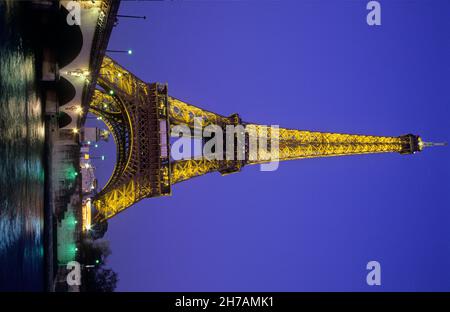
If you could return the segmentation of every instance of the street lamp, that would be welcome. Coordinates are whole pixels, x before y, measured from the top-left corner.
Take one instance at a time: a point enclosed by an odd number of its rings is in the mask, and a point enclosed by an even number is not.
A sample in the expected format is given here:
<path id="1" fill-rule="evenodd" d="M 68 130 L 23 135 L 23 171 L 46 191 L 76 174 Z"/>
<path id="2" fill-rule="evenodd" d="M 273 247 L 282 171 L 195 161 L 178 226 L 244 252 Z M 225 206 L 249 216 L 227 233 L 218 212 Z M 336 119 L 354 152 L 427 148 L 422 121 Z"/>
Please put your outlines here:
<path id="1" fill-rule="evenodd" d="M 130 15 L 116 15 L 116 17 L 128 18 L 141 19 L 146 19 L 146 16 L 142 16 Z"/>
<path id="2" fill-rule="evenodd" d="M 146 16 L 127 15 L 115 15 L 114 27 L 115 26 L 117 26 L 119 22 L 119 18 L 123 18 L 140 19 L 146 19 Z"/>
<path id="3" fill-rule="evenodd" d="M 130 49 L 126 50 L 106 50 L 106 52 L 113 53 L 125 53 L 129 55 L 132 55 L 133 51 Z"/>
<path id="4" fill-rule="evenodd" d="M 90 159 L 98 159 L 105 160 L 105 156 L 103 155 L 99 156 L 89 156 Z"/>

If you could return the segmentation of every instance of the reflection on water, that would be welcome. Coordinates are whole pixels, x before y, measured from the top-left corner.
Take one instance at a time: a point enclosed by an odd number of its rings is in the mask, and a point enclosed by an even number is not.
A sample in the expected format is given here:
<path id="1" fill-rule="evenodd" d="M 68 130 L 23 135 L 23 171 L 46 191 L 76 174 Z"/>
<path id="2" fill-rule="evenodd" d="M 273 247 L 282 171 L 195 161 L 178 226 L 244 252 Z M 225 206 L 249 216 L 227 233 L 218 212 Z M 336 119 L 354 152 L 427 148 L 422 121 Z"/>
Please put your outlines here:
<path id="1" fill-rule="evenodd" d="M 44 189 L 43 154 L 44 138 L 44 126 L 42 118 L 42 107 L 36 91 L 35 80 L 35 59 L 26 41 L 21 34 L 21 23 L 17 7 L 19 3 L 10 1 L 4 2 L 0 0 L 0 159 L 0 290 L 43 290 L 43 223 Z"/>

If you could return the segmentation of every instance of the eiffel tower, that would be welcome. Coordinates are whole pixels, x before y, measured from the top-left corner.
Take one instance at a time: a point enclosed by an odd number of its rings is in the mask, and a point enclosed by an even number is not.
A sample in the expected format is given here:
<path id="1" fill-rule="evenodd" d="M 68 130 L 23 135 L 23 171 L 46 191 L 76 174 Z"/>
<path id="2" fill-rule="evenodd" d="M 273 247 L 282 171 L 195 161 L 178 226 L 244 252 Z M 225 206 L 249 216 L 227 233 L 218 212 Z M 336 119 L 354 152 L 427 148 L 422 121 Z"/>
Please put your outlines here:
<path id="1" fill-rule="evenodd" d="M 377 136 L 318 132 L 271 127 L 243 122 L 238 114 L 223 116 L 192 105 L 168 95 L 167 85 L 142 81 L 111 58 L 105 56 L 98 76 L 96 89 L 91 100 L 89 111 L 103 121 L 109 129 L 115 141 L 117 150 L 117 158 L 113 172 L 109 180 L 100 192 L 94 197 L 93 204 L 97 211 L 95 218 L 96 222 L 108 219 L 123 211 L 144 198 L 171 195 L 174 184 L 212 172 L 218 172 L 223 175 L 238 172 L 246 165 L 270 163 L 274 160 L 281 161 L 306 158 L 339 156 L 376 153 L 389 153 L 412 154 L 422 151 L 426 146 L 443 145 L 424 142 L 419 136 L 411 134 L 396 136 Z M 172 160 L 170 134 L 178 126 L 192 130 L 194 138 L 204 130 L 213 126 L 225 132 L 222 142 L 227 142 L 226 147 L 232 146 L 232 151 L 228 148 L 219 149 L 213 148 L 212 153 L 224 157 L 213 157 L 209 154 L 189 159 Z M 239 130 L 227 138 L 229 126 Z M 264 138 L 267 146 L 257 143 L 259 138 Z"/>

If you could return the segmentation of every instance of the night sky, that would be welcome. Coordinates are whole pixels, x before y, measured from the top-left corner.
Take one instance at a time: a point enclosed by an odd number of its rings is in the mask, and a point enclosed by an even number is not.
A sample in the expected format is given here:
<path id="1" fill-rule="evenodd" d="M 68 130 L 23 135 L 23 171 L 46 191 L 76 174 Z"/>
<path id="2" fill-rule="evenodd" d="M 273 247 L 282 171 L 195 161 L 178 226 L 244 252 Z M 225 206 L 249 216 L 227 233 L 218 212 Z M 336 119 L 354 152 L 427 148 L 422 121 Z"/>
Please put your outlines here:
<path id="1" fill-rule="evenodd" d="M 300 160 L 282 163 L 276 172 L 261 172 L 257 166 L 247 167 L 239 173 L 222 177 L 216 173 L 174 185 L 172 197 L 146 199 L 111 219 L 106 237 L 111 241 L 112 253 L 108 263 L 119 275 L 118 291 L 151 291 L 450 291 L 450 171 L 449 165 L 450 147 L 437 147 L 414 155 L 384 154 Z M 143 80 L 149 82 L 168 82 L 171 95 L 209 110 L 226 115 L 237 112 L 246 121 L 299 129 L 379 135 L 419 134 L 426 140 L 449 141 L 450 91 L 450 1 L 382 1 L 382 26 L 369 27 L 366 22 L 366 1 L 331 1 L 168 1 L 162 2 L 122 1 L 120 14 L 147 15 L 147 20 L 122 19 L 113 32 L 108 49 L 133 49 L 133 55 L 119 54 L 110 55 Z M 115 158 L 115 143 L 101 144 L 96 154 L 106 154 L 107 160 L 97 164 L 98 179 L 104 184 L 112 172 Z M 373 259 L 381 263 L 382 286 L 367 286 L 366 281 L 366 263 Z"/>

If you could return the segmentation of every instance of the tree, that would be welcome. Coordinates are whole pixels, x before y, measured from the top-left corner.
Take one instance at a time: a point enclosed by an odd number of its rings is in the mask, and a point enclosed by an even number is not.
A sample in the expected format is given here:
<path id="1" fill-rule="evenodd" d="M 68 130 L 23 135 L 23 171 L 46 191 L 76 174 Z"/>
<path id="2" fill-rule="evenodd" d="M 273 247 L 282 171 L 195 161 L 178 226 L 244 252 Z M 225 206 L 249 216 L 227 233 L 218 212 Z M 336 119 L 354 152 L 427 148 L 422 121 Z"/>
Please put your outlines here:
<path id="1" fill-rule="evenodd" d="M 93 239 L 96 240 L 104 237 L 105 234 L 108 228 L 108 222 L 106 221 L 101 221 L 103 222 L 93 224 L 89 232 L 89 236 Z"/>
<path id="2" fill-rule="evenodd" d="M 90 268 L 84 270 L 82 277 L 82 286 L 84 291 L 95 292 L 111 292 L 115 290 L 118 280 L 118 276 L 116 272 L 109 268 L 104 268 L 103 266 L 99 266 L 91 270 Z"/>
<path id="3" fill-rule="evenodd" d="M 107 240 L 93 240 L 89 238 L 81 240 L 80 246 L 80 250 L 79 259 L 82 263 L 87 264 L 94 264 L 103 263 L 106 259 L 111 253 L 111 249 Z"/>
<path id="4" fill-rule="evenodd" d="M 99 292 L 113 292 L 118 281 L 118 274 L 111 269 L 104 267 L 107 257 L 112 253 L 109 245 L 109 241 L 101 239 L 97 240 L 86 238 L 80 243 L 80 249 L 79 260 L 85 265 L 82 274 L 82 287 L 84 291 Z"/>

